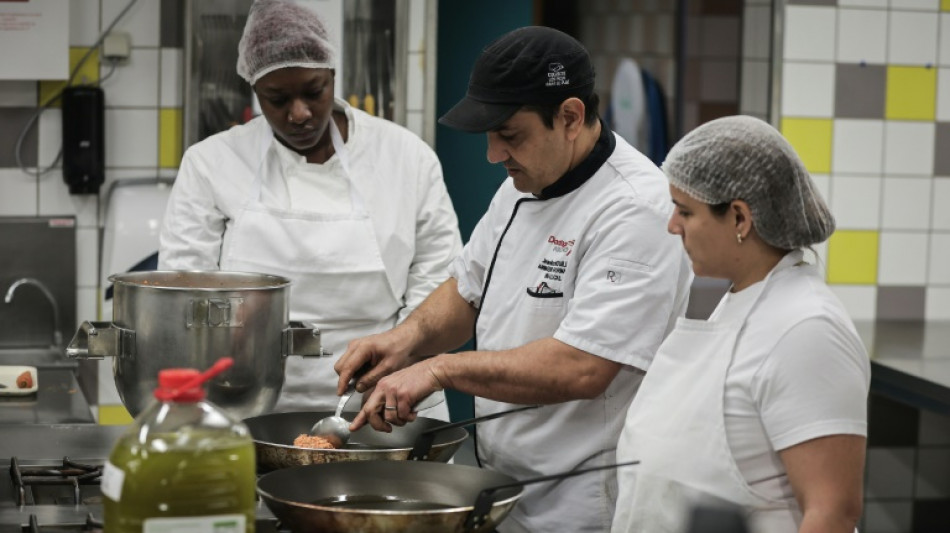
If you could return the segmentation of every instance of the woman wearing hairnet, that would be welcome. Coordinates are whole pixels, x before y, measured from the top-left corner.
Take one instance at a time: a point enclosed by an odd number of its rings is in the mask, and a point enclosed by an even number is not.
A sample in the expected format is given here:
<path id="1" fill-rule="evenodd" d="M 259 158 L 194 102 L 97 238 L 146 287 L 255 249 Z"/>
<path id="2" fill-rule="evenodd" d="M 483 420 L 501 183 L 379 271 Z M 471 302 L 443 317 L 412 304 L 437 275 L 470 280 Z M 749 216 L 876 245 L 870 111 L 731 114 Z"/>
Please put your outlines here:
<path id="1" fill-rule="evenodd" d="M 834 230 L 834 220 L 794 150 L 774 128 L 756 118 L 735 116 L 714 120 L 693 130 L 674 146 L 661 168 L 668 177 L 675 210 L 667 230 L 680 236 L 697 275 L 728 279 L 733 285 L 707 321 L 682 319 L 661 346 L 627 415 L 618 446 L 618 460 L 641 460 L 639 466 L 618 470 L 620 487 L 613 532 L 683 532 L 692 506 L 724 501 L 744 508 L 751 532 L 853 532 L 861 513 L 866 433 L 866 404 L 870 375 L 868 356 L 848 315 L 822 279 L 819 270 L 803 261 L 803 248 L 826 240 Z"/>
<path id="2" fill-rule="evenodd" d="M 350 340 L 390 329 L 407 316 L 447 275 L 447 267 L 461 249 L 457 220 L 443 181 L 440 163 L 432 150 L 409 130 L 351 107 L 334 95 L 335 55 L 320 17 L 309 9 L 284 0 L 258 0 L 252 5 L 239 47 L 237 72 L 252 85 L 264 115 L 201 141 L 185 151 L 161 230 L 159 264 L 161 269 L 250 271 L 280 275 L 291 279 L 290 319 L 311 322 L 321 330 L 323 347 L 339 357 Z M 275 410 L 334 409 L 337 402 L 334 359 L 287 359 L 286 379 Z M 445 403 L 423 413 L 431 417 L 449 419 Z"/>

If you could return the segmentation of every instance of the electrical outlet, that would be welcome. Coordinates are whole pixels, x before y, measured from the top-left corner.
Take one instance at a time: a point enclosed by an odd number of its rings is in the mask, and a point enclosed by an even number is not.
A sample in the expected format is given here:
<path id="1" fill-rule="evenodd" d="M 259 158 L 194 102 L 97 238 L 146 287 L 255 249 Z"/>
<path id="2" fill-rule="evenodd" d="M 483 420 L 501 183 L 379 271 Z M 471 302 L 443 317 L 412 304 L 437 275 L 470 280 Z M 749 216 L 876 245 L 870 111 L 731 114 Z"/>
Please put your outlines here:
<path id="1" fill-rule="evenodd" d="M 131 38 L 128 32 L 115 31 L 109 33 L 102 42 L 101 49 L 102 57 L 107 60 L 113 61 L 120 60 L 124 60 L 128 58 L 130 54 Z"/>

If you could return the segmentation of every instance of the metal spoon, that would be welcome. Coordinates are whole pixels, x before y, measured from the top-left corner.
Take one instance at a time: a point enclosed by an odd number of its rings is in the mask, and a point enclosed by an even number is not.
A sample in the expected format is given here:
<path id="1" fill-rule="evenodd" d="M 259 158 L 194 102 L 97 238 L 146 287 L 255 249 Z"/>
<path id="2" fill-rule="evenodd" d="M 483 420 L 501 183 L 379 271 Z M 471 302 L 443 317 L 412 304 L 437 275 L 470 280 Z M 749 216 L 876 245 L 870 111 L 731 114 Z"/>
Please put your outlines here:
<path id="1" fill-rule="evenodd" d="M 326 417 L 316 422 L 311 428 L 309 434 L 312 436 L 319 436 L 325 438 L 336 448 L 341 448 L 346 444 L 350 437 L 349 422 L 341 416 L 343 409 L 355 391 L 356 379 L 350 381 L 345 393 L 340 398 L 334 416 Z"/>

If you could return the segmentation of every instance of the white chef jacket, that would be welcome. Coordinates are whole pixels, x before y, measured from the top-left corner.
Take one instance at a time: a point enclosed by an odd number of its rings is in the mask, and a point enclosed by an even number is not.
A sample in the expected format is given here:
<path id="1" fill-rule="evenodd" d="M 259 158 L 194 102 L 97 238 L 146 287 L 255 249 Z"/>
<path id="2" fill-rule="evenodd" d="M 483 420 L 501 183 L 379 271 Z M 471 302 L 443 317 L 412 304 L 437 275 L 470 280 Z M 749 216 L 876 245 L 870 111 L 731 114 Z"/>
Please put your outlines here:
<path id="1" fill-rule="evenodd" d="M 480 307 L 475 332 L 478 350 L 505 350 L 550 336 L 576 348 L 625 365 L 604 393 L 596 398 L 551 405 L 480 424 L 476 429 L 478 457 L 482 465 L 520 480 L 572 470 L 593 454 L 610 449 L 582 465 L 611 464 L 626 410 L 636 391 L 643 371 L 647 369 L 658 345 L 685 311 L 692 271 L 678 238 L 665 230 L 672 208 L 667 179 L 649 159 L 605 127 L 596 147 L 589 158 L 542 193 L 542 199 L 517 191 L 509 178 L 500 188 L 460 256 L 449 270 L 458 281 L 460 296 Z M 615 502 L 615 472 L 607 470 L 552 483 L 525 486 L 525 494 L 498 530 L 542 532 L 608 532 Z M 510 404 L 476 398 L 477 416 L 514 407 Z"/>
<path id="2" fill-rule="evenodd" d="M 290 294 L 290 319 L 311 322 L 321 330 L 323 347 L 334 354 L 334 358 L 309 359 L 289 358 L 285 385 L 277 410 L 308 408 L 330 410 L 336 407 L 334 360 L 345 351 L 346 344 L 355 338 L 389 329 L 404 318 L 447 277 L 447 267 L 461 249 L 457 219 L 443 181 L 440 163 L 432 150 L 413 133 L 389 121 L 373 117 L 336 99 L 334 108 L 345 112 L 348 122 L 348 139 L 344 146 L 348 165 L 340 165 L 336 153 L 322 166 L 349 179 L 350 197 L 361 200 L 359 207 L 368 214 L 391 294 L 377 299 L 386 309 L 367 309 L 364 317 L 352 311 L 335 319 L 308 317 L 307 305 L 327 295 L 296 293 L 292 283 Z M 304 209 L 289 199 L 287 171 L 293 163 L 278 145 L 264 116 L 198 142 L 186 151 L 167 207 L 160 239 L 159 269 L 217 270 L 229 255 L 230 242 L 227 236 L 249 205 L 256 202 L 264 208 L 287 212 Z M 346 194 L 327 195 L 328 202 L 341 197 L 346 205 L 314 206 L 313 210 L 331 213 L 350 210 L 350 199 Z M 303 162 L 296 179 L 321 166 Z M 340 287 L 344 291 L 363 297 L 358 287 Z M 306 265 L 286 265 L 288 270 L 306 270 Z M 279 237 L 293 241 L 292 234 Z"/>
<path id="3" fill-rule="evenodd" d="M 841 434 L 866 435 L 866 403 L 870 378 L 869 357 L 843 307 L 810 265 L 801 265 L 802 251 L 790 252 L 765 280 L 736 293 L 727 293 L 708 321 L 683 320 L 658 350 L 654 371 L 646 376 L 640 394 L 631 406 L 617 449 L 618 461 L 642 460 L 641 466 L 620 470 L 620 492 L 613 532 L 631 533 L 647 530 L 659 533 L 683 531 L 690 501 L 712 496 L 745 507 L 753 533 L 797 532 L 802 515 L 778 451 L 818 437 Z M 704 352 L 716 343 L 709 335 L 690 335 L 691 330 L 722 328 L 732 331 L 734 343 L 721 345 L 733 351 Z M 697 426 L 689 423 L 690 416 L 708 422 L 707 433 L 697 436 Z M 713 383 L 720 388 L 711 395 L 717 403 L 697 391 Z M 664 440 L 645 448 L 644 441 L 656 435 Z M 671 385 L 670 375 L 679 376 L 680 386 Z"/>

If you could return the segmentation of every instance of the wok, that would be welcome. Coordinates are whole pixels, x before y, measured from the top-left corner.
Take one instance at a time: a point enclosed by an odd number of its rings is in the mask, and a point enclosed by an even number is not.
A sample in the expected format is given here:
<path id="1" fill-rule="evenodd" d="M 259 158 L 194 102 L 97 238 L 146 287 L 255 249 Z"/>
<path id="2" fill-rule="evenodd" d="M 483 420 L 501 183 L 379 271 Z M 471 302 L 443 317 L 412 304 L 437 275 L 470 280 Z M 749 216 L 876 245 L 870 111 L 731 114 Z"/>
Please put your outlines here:
<path id="1" fill-rule="evenodd" d="M 524 485 L 561 479 L 589 472 L 634 464 L 638 461 L 600 466 L 519 481 L 501 473 L 469 466 L 431 462 L 403 461 L 364 461 L 357 462 L 305 465 L 264 474 L 258 479 L 257 491 L 267 506 L 282 525 L 297 533 L 318 531 L 324 533 L 376 533 L 409 532 L 416 533 L 491 532 L 505 518 L 521 497 Z"/>
<path id="2" fill-rule="evenodd" d="M 354 432 L 346 446 L 340 449 L 315 449 L 295 447 L 291 444 L 297 436 L 308 433 L 315 420 L 335 414 L 331 412 L 288 412 L 262 415 L 245 419 L 255 444 L 258 469 L 263 472 L 301 465 L 342 462 L 379 460 L 402 461 L 408 459 L 417 438 L 427 430 L 445 425 L 444 421 L 420 416 L 414 421 L 403 426 L 394 426 L 391 433 L 379 432 L 367 425 Z M 431 449 L 425 458 L 429 461 L 446 462 L 450 459 L 468 436 L 468 432 L 460 426 L 439 431 L 435 434 Z M 354 413 L 349 413 L 350 420 Z"/>

